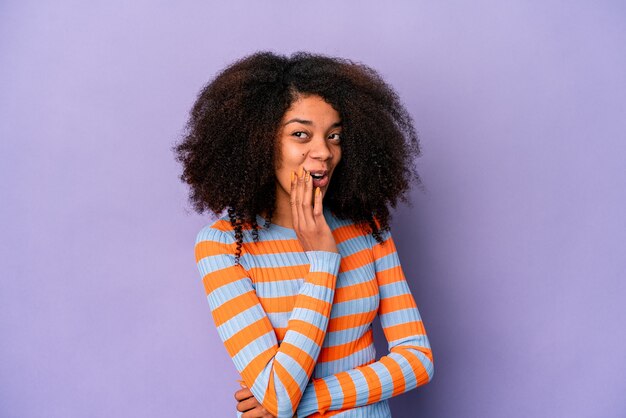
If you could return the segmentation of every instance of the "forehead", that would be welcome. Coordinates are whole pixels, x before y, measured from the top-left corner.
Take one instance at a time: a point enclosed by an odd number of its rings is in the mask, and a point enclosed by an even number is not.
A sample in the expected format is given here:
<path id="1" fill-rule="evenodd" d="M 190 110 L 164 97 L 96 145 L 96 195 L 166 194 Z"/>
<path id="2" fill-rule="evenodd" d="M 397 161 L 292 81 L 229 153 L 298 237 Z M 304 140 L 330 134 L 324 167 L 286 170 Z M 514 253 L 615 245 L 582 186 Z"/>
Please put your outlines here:
<path id="1" fill-rule="evenodd" d="M 297 99 L 293 101 L 283 116 L 283 123 L 284 123 L 294 118 L 307 120 L 313 122 L 328 122 L 331 124 L 336 123 L 340 118 L 339 113 L 328 103 L 321 97 L 317 95 L 299 95 Z"/>

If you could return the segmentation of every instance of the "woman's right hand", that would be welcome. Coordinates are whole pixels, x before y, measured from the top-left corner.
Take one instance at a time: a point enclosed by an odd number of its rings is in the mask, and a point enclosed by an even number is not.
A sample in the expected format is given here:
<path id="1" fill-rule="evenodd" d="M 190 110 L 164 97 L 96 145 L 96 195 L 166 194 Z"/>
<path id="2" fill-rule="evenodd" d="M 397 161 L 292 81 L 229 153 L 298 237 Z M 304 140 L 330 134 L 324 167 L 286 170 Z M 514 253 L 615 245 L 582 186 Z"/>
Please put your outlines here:
<path id="1" fill-rule="evenodd" d="M 242 388 L 236 392 L 234 396 L 238 403 L 237 408 L 238 411 L 243 413 L 241 418 L 277 418 L 269 413 L 256 399 L 250 390 L 245 385 L 241 384 Z"/>
<path id="2" fill-rule="evenodd" d="M 301 168 L 299 176 L 296 172 L 292 172 L 290 199 L 293 227 L 302 247 L 304 251 L 325 251 L 338 253 L 338 249 L 330 228 L 326 222 L 323 214 L 322 197 L 321 191 L 319 187 L 314 192 L 310 173 Z"/>

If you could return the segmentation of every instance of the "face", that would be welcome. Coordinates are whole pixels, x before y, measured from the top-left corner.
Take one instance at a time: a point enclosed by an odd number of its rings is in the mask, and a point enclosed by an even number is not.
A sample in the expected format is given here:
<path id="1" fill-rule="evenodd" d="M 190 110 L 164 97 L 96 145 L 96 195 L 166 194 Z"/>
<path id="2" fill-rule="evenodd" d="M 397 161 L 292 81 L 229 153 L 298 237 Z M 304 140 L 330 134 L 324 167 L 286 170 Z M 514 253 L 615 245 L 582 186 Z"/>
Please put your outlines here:
<path id="1" fill-rule="evenodd" d="M 277 207 L 282 204 L 289 208 L 289 199 L 291 184 L 291 172 L 299 173 L 301 167 L 312 174 L 313 189 L 319 186 L 323 197 L 331 181 L 333 171 L 341 159 L 341 120 L 338 112 L 320 96 L 314 95 L 300 96 L 284 114 L 280 125 L 277 139 L 279 152 L 278 157 L 278 163 L 275 171 L 277 180 Z"/>

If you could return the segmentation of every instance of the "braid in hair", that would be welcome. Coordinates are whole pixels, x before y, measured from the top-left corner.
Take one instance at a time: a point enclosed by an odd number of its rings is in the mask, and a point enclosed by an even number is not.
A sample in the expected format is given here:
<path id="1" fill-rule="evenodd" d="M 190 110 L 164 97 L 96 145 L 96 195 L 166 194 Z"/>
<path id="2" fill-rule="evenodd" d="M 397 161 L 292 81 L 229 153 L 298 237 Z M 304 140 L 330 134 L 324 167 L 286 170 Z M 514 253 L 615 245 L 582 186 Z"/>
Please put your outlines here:
<path id="1" fill-rule="evenodd" d="M 237 243 L 236 250 L 236 254 L 235 265 L 240 265 L 239 261 L 241 254 L 241 249 L 243 242 L 243 229 L 242 224 L 243 224 L 241 212 L 236 211 L 234 208 L 230 207 L 228 211 L 229 218 L 235 232 L 235 238 Z"/>

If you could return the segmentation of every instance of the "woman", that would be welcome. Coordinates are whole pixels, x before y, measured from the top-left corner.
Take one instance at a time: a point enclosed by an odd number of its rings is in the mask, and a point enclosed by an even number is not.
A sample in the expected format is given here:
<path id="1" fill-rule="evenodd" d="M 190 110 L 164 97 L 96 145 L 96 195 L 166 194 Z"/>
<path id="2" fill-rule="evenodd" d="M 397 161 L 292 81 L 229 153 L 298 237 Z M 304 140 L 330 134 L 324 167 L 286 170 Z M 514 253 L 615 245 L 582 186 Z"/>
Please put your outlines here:
<path id="1" fill-rule="evenodd" d="M 202 89 L 192 109 L 184 138 L 174 149 L 183 167 L 182 180 L 190 185 L 190 199 L 198 212 L 227 213 L 198 233 L 195 248 L 196 259 L 218 333 L 241 376 L 243 389 L 236 392 L 238 415 L 245 418 L 274 416 L 279 418 L 296 416 L 391 417 L 386 399 L 431 381 L 433 374 L 433 357 L 422 321 L 402 271 L 389 228 L 389 206 L 395 207 L 399 198 L 405 201 L 411 183 L 420 182 L 412 161 L 420 152 L 412 120 L 393 90 L 372 68 L 343 59 L 298 52 L 289 57 L 262 51 L 233 63 Z M 391 352 L 376 361 L 371 323 L 378 314 Z"/>

